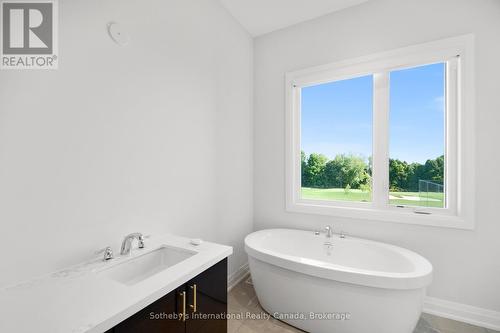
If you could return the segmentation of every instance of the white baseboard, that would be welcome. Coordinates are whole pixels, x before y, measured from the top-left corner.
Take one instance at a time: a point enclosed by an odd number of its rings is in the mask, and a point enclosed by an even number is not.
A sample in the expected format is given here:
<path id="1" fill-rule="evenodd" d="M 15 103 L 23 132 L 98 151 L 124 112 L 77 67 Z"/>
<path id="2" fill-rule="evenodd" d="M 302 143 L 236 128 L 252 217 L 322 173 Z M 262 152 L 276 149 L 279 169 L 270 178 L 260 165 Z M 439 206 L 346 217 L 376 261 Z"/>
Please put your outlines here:
<path id="1" fill-rule="evenodd" d="M 249 267 L 248 263 L 247 263 L 242 266 L 239 269 L 228 276 L 228 293 L 235 286 L 249 275 Z"/>
<path id="2" fill-rule="evenodd" d="M 449 301 L 444 300 L 432 297 L 426 297 L 424 303 L 423 312 L 434 315 L 486 328 L 494 330 L 500 330 L 500 312 Z"/>

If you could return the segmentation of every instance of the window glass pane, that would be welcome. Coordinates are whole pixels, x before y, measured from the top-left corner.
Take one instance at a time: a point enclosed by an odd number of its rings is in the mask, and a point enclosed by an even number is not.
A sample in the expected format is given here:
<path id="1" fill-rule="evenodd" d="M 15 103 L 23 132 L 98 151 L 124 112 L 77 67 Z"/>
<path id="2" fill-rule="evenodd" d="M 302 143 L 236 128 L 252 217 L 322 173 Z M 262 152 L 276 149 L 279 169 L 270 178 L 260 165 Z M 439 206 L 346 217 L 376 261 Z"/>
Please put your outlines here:
<path id="1" fill-rule="evenodd" d="M 338 81 L 307 87 L 301 89 L 301 140 L 302 198 L 309 199 L 367 202 L 371 200 L 371 166 L 372 142 L 373 78 L 372 75 Z"/>
<path id="2" fill-rule="evenodd" d="M 389 202 L 395 205 L 436 207 L 445 208 L 444 172 L 445 158 L 445 85 L 446 63 L 439 63 L 390 72 L 390 145 L 389 178 L 390 187 Z"/>

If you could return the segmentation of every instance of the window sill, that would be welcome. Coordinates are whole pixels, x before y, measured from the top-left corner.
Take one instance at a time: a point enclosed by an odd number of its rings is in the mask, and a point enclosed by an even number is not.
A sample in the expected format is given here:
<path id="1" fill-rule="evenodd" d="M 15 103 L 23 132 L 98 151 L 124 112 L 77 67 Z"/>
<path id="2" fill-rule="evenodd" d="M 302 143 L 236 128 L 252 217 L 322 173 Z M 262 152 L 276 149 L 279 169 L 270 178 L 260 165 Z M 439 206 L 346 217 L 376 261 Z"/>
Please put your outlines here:
<path id="1" fill-rule="evenodd" d="M 464 214 L 459 215 L 419 214 L 412 212 L 405 211 L 387 210 L 376 209 L 371 207 L 343 207 L 327 205 L 320 202 L 316 204 L 308 202 L 306 203 L 300 201 L 295 203 L 287 204 L 286 212 L 342 217 L 347 218 L 376 221 L 385 222 L 410 224 L 428 226 L 451 228 L 470 230 L 474 230 L 474 222 L 472 217 Z"/>

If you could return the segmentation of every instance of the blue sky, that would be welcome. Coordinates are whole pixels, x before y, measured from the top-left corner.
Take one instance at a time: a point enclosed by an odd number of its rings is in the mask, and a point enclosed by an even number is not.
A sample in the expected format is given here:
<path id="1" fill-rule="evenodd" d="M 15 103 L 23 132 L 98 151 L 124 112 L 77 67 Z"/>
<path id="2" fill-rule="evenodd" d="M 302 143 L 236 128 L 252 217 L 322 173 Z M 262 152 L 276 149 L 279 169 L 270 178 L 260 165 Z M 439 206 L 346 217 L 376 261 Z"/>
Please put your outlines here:
<path id="1" fill-rule="evenodd" d="M 357 78 L 302 88 L 301 123 L 302 121 L 301 145 L 306 154 L 314 152 L 323 154 L 331 158 L 340 153 L 350 153 L 368 158 L 372 151 L 372 100 L 373 88 L 372 75 Z M 445 65 L 441 63 L 391 72 L 390 81 L 390 157 L 411 162 L 423 163 L 428 159 L 434 159 L 444 153 L 444 105 Z"/>

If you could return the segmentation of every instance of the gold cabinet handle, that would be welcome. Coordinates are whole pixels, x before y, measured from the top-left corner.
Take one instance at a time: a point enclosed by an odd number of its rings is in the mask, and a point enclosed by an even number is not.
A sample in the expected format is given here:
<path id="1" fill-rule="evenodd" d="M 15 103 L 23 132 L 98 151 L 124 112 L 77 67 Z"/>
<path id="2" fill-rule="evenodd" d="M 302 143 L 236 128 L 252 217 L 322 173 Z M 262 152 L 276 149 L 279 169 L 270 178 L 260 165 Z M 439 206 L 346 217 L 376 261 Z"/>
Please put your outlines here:
<path id="1" fill-rule="evenodd" d="M 196 284 L 192 284 L 194 285 L 190 286 L 190 289 L 193 290 L 193 304 L 190 305 L 190 307 L 194 314 L 197 310 L 197 286 Z"/>
<path id="2" fill-rule="evenodd" d="M 179 294 L 182 298 L 182 312 L 179 317 L 179 320 L 186 321 L 186 292 L 184 291 Z"/>

